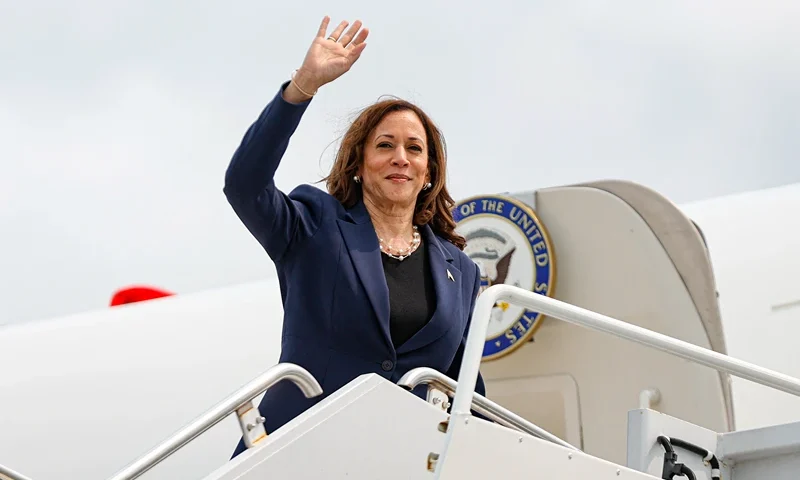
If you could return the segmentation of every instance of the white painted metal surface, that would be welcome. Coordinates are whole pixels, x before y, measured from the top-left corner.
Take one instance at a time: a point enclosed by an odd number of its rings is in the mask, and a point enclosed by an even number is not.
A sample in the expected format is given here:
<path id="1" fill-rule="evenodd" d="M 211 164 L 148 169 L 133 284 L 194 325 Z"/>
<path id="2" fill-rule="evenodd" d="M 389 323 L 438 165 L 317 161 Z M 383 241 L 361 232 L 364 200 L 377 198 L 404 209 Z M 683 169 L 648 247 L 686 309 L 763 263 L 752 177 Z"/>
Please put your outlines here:
<path id="1" fill-rule="evenodd" d="M 319 479 L 334 480 L 399 480 L 430 479 L 431 475 L 426 468 L 426 460 L 430 452 L 440 450 L 445 436 L 437 427 L 449 417 L 445 412 L 377 375 L 369 374 L 357 378 L 271 434 L 263 444 L 248 450 L 207 476 L 205 480 Z"/>
<path id="2" fill-rule="evenodd" d="M 439 457 L 435 464 L 437 480 L 453 480 L 497 478 L 506 479 L 525 479 L 536 478 L 558 480 L 586 479 L 599 480 L 652 480 L 659 478 L 576 451 L 472 417 L 451 417 L 447 433 L 447 455 Z"/>
<path id="3" fill-rule="evenodd" d="M 718 460 L 720 478 L 734 480 L 796 480 L 800 471 L 800 422 L 725 433 L 718 433 L 653 410 L 639 409 L 630 412 L 628 418 L 628 467 L 660 477 L 662 473 L 665 449 L 657 442 L 658 436 L 665 436 L 674 441 L 678 439 L 694 444 L 712 453 Z M 675 447 L 678 462 L 686 465 L 692 470 L 698 480 L 711 480 L 713 471 L 710 464 L 699 455 L 679 447 Z"/>
<path id="4" fill-rule="evenodd" d="M 657 438 L 661 435 L 678 438 L 692 443 L 715 453 L 719 460 L 719 453 L 717 449 L 718 433 L 662 413 L 647 409 L 637 409 L 629 412 L 628 419 L 628 448 L 626 465 L 630 468 L 650 474 L 660 478 L 663 467 L 665 449 L 658 443 Z M 686 464 L 696 475 L 697 480 L 711 480 L 711 467 L 697 455 L 680 448 L 675 448 L 678 462 Z M 731 468 L 723 461 L 721 467 L 722 478 L 731 479 Z"/>
<path id="5" fill-rule="evenodd" d="M 720 435 L 717 448 L 719 456 L 727 463 L 733 465 L 730 480 L 796 480 L 800 475 L 800 422 L 785 424 L 727 433 Z"/>
<path id="6" fill-rule="evenodd" d="M 475 418 L 465 418 L 457 423 L 443 411 L 376 375 L 363 375 L 285 425 L 257 447 L 247 451 L 209 475 L 203 480 L 260 480 L 265 478 L 375 480 L 400 480 L 431 479 L 433 468 L 441 468 L 438 478 L 445 480 L 472 478 L 542 478 L 564 480 L 576 478 L 646 480 L 654 477 L 530 435 Z M 441 451 L 447 436 L 452 437 L 450 455 L 437 461 L 436 454 Z"/>

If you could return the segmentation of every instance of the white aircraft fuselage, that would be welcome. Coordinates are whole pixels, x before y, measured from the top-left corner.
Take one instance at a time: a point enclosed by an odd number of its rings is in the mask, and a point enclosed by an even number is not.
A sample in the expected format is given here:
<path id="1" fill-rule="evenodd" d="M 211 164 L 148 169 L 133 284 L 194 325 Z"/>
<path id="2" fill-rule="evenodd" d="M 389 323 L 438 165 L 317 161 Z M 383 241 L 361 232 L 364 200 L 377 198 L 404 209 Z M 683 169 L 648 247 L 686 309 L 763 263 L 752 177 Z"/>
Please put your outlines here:
<path id="1" fill-rule="evenodd" d="M 0 462 L 37 480 L 64 478 L 100 479 L 108 477 L 279 360 L 282 308 L 277 278 L 258 282 L 0 327 Z M 712 271 L 685 259 L 686 268 L 668 247 L 671 224 L 655 225 L 660 211 L 645 212 L 649 205 L 672 208 L 664 199 L 640 207 L 621 193 L 624 185 L 586 185 L 554 188 L 515 197 L 530 201 L 553 246 L 557 298 L 712 348 L 723 344 L 727 354 L 794 376 L 800 376 L 800 358 L 793 352 L 800 331 L 800 291 L 793 280 L 800 268 L 800 257 L 795 246 L 800 227 L 800 184 L 695 202 L 676 209 L 698 225 L 707 244 Z M 728 394 L 718 374 L 704 367 L 681 370 L 686 362 L 597 333 L 593 334 L 544 318 L 522 346 L 484 363 L 489 397 L 537 423 L 553 422 L 544 426 L 596 455 L 624 463 L 624 412 L 638 406 L 638 392 L 650 385 L 661 390 L 664 410 L 681 417 L 697 415 L 719 430 L 748 428 L 800 420 L 800 400 L 734 377 Z M 228 460 L 241 434 L 233 414 L 147 474 L 147 478 L 199 478 Z M 703 293 L 691 280 L 716 281 L 717 303 L 702 303 Z M 722 337 L 706 325 L 716 309 L 721 320 Z M 671 382 L 697 385 L 679 395 Z M 620 286 L 601 285 L 615 280 L 612 270 L 620 272 Z M 681 226 L 689 242 L 697 240 Z M 633 187 L 637 195 L 650 195 Z"/>

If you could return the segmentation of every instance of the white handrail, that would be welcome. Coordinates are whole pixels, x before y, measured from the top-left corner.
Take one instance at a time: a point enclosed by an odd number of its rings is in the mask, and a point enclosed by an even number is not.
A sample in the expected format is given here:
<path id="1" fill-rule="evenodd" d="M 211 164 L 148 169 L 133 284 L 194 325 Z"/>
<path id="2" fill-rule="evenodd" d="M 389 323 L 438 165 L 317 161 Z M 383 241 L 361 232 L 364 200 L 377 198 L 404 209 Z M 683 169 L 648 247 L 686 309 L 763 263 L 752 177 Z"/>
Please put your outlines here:
<path id="1" fill-rule="evenodd" d="M 553 318 L 621 337 L 671 354 L 701 364 L 795 395 L 800 396 L 800 380 L 750 363 L 655 332 L 539 294 L 517 287 L 502 284 L 489 287 L 479 295 L 472 317 L 452 408 L 452 415 L 469 415 L 472 396 L 475 386 L 482 356 L 484 343 L 492 307 L 501 299 L 512 304 L 525 307 Z"/>
<path id="2" fill-rule="evenodd" d="M 528 421 L 496 403 L 475 392 L 473 392 L 472 409 L 500 424 L 554 443 L 570 449 L 579 451 L 579 449 L 544 429 Z M 457 382 L 438 371 L 428 367 L 418 367 L 406 373 L 397 383 L 412 391 L 417 385 L 426 384 L 444 391 L 447 395 L 453 395 L 457 388 Z"/>
<path id="3" fill-rule="evenodd" d="M 287 363 L 282 363 L 274 366 L 241 388 L 143 456 L 114 475 L 110 480 L 131 480 L 137 478 L 174 453 L 189 442 L 268 389 L 277 382 L 284 380 L 292 381 L 304 394 L 308 399 L 323 394 L 321 387 L 313 376 L 307 371 L 298 365 Z"/>
<path id="4" fill-rule="evenodd" d="M 31 480 L 30 478 L 23 475 L 11 469 L 0 464 L 0 480 Z"/>

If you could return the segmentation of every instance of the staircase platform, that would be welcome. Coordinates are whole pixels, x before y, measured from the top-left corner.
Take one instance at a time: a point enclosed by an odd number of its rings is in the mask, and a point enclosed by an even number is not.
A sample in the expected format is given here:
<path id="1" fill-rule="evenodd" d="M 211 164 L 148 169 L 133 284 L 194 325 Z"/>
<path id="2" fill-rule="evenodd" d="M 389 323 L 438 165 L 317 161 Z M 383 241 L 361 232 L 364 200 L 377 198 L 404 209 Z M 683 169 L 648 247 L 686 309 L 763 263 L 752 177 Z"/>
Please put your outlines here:
<path id="1" fill-rule="evenodd" d="M 266 442 L 250 449 L 207 476 L 204 480 L 250 480 L 270 478 L 345 480 L 388 480 L 489 478 L 529 478 L 534 472 L 542 478 L 567 480 L 575 478 L 649 480 L 657 478 L 512 429 L 471 416 L 455 421 L 446 412 L 377 375 L 369 374 L 359 377 L 269 436 Z M 448 434 L 450 439 L 447 453 L 443 455 Z"/>

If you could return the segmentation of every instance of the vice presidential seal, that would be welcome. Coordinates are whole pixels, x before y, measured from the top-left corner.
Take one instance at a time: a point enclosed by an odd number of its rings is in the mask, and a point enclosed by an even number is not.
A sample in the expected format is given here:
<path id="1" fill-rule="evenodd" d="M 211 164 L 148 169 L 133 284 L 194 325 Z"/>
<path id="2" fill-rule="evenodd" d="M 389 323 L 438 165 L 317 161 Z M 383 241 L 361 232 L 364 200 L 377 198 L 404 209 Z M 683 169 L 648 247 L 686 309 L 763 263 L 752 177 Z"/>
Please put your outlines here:
<path id="1" fill-rule="evenodd" d="M 466 238 L 467 244 L 465 252 L 479 267 L 481 274 L 481 291 L 494 284 L 509 284 L 548 296 L 553 295 L 555 276 L 553 250 L 547 232 L 533 211 L 527 205 L 513 198 L 501 196 L 480 196 L 463 200 L 457 204 L 453 211 L 457 232 Z M 542 314 L 503 302 L 499 302 L 493 307 L 482 358 L 489 361 L 507 354 L 524 344 L 541 324 Z"/>

